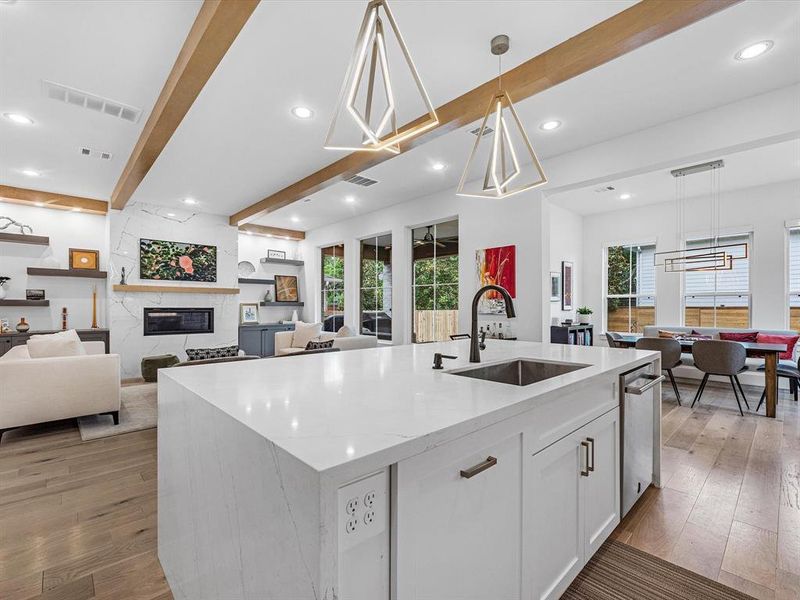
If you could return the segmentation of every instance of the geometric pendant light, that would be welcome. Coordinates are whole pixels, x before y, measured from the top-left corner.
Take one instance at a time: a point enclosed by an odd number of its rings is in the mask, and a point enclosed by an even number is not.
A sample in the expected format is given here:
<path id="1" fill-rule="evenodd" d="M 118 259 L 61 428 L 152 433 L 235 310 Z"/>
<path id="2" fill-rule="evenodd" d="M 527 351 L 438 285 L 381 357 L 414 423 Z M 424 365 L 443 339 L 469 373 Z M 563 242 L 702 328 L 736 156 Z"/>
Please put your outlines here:
<path id="1" fill-rule="evenodd" d="M 355 151 L 386 151 L 400 153 L 399 143 L 438 125 L 437 116 L 386 0 L 371 0 L 368 4 L 324 147 L 328 149 Z M 421 113 L 423 117 L 412 127 L 398 130 L 398 125 L 415 120 Z"/>
<path id="2" fill-rule="evenodd" d="M 502 89 L 502 68 L 498 77 L 499 89 L 491 97 L 473 148 L 458 187 L 457 194 L 463 196 L 494 198 L 503 198 L 547 183 L 547 179 L 522 125 L 508 92 Z M 491 40 L 491 52 L 500 58 L 509 49 L 509 37 L 500 34 Z"/>

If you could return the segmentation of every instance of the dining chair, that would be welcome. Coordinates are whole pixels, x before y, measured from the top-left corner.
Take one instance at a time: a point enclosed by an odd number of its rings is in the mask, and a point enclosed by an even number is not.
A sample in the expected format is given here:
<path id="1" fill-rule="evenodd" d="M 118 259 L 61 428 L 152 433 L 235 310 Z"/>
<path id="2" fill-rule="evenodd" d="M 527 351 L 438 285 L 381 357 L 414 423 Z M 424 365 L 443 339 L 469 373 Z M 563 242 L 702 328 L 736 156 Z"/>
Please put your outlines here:
<path id="1" fill-rule="evenodd" d="M 637 340 L 635 345 L 636 349 L 644 350 L 659 351 L 661 354 L 662 366 L 662 370 L 666 371 L 670 379 L 679 406 L 682 406 L 680 393 L 673 374 L 673 369 L 683 364 L 681 357 L 682 350 L 680 342 L 674 339 L 667 338 L 644 337 Z"/>
<path id="2" fill-rule="evenodd" d="M 622 338 L 621 334 L 610 332 L 606 332 L 606 336 L 609 347 L 614 348 L 624 348 L 619 342 Z"/>
<path id="3" fill-rule="evenodd" d="M 793 395 L 795 403 L 798 401 L 798 389 L 800 386 L 800 358 L 799 358 L 796 366 L 790 364 L 786 364 L 782 362 L 778 364 L 777 371 L 778 378 L 783 377 L 789 379 L 790 385 L 790 391 Z M 765 387 L 757 407 L 756 412 L 759 411 L 766 397 L 766 387 Z"/>
<path id="4" fill-rule="evenodd" d="M 708 381 L 710 375 L 728 377 L 731 383 L 740 413 L 743 417 L 743 412 L 737 391 L 737 387 L 749 411 L 751 410 L 745 394 L 737 375 L 748 370 L 746 362 L 746 350 L 741 344 L 732 341 L 712 340 L 698 340 L 693 343 L 692 350 L 695 367 L 705 373 L 691 406 L 693 408 L 700 398 Z"/>

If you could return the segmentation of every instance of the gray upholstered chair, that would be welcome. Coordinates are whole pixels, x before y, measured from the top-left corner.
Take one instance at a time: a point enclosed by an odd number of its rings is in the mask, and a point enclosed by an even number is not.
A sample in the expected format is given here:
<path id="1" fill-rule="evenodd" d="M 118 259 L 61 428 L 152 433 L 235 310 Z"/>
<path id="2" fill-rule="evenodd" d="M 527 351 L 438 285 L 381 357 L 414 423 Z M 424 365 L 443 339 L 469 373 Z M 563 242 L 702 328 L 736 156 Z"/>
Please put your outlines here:
<path id="1" fill-rule="evenodd" d="M 793 395 L 795 403 L 798 401 L 798 389 L 800 386 L 800 359 L 798 359 L 797 365 L 786 364 L 782 362 L 778 364 L 777 371 L 778 378 L 783 377 L 789 379 L 790 385 L 790 391 Z M 756 412 L 759 411 L 766 397 L 766 387 L 761 396 Z"/>
<path id="2" fill-rule="evenodd" d="M 693 343 L 692 350 L 695 367 L 705 374 L 692 403 L 692 407 L 697 403 L 703 392 L 710 375 L 729 377 L 741 416 L 744 416 L 737 391 L 737 387 L 749 411 L 750 408 L 744 392 L 737 375 L 748 370 L 746 363 L 746 351 L 743 345 L 736 342 L 717 340 L 698 340 Z"/>
<path id="3" fill-rule="evenodd" d="M 621 335 L 617 333 L 608 332 L 604 335 L 606 335 L 608 346 L 612 348 L 622 348 L 623 346 L 617 342 L 622 339 Z"/>
<path id="4" fill-rule="evenodd" d="M 644 337 L 636 341 L 636 349 L 656 351 L 661 352 L 662 370 L 666 371 L 670 379 L 679 407 L 681 404 L 681 400 L 680 393 L 673 374 L 673 369 L 683 364 L 681 358 L 681 345 L 676 339 L 666 338 Z"/>

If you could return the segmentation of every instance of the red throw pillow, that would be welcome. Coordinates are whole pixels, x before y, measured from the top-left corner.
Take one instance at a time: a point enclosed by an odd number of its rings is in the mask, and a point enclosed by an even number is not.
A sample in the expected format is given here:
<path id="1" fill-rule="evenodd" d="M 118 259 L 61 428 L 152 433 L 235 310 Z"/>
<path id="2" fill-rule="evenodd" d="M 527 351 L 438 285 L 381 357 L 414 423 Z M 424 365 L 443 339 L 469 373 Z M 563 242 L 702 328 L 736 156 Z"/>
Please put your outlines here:
<path id="1" fill-rule="evenodd" d="M 720 340 L 743 342 L 756 343 L 758 338 L 759 332 L 720 332 L 719 335 Z"/>
<path id="2" fill-rule="evenodd" d="M 794 348 L 800 337 L 800 336 L 792 336 L 773 334 L 767 334 L 757 333 L 757 343 L 772 344 L 785 344 L 787 347 L 787 351 L 780 354 L 779 357 L 780 360 L 791 360 L 793 356 Z"/>

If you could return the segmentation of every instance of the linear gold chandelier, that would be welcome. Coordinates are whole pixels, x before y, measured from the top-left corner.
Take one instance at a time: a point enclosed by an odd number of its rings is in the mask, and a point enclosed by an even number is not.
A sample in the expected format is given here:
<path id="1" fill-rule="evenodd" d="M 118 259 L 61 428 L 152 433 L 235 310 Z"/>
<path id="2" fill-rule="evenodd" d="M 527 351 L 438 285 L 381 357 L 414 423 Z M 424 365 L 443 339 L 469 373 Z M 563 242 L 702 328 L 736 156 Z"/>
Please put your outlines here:
<path id="1" fill-rule="evenodd" d="M 507 91 L 502 88 L 502 67 L 500 62 L 498 81 L 498 91 L 493 94 L 478 132 L 476 140 L 457 189 L 457 195 L 490 198 L 504 198 L 546 184 L 547 179 Z M 498 56 L 498 62 L 509 48 L 509 36 L 499 35 L 491 39 L 491 53 Z"/>
<path id="2" fill-rule="evenodd" d="M 437 125 L 438 118 L 389 7 L 387 0 L 371 0 L 367 7 L 329 131 L 324 145 L 326 149 L 357 151 L 379 151 L 400 152 L 399 144 Z M 398 112 L 400 108 L 397 97 L 397 90 L 406 88 L 400 82 L 417 89 L 418 96 L 404 104 L 403 116 L 410 121 L 421 113 L 426 113 L 411 126 L 398 130 Z M 393 50 L 403 58 L 390 69 L 390 56 Z"/>

